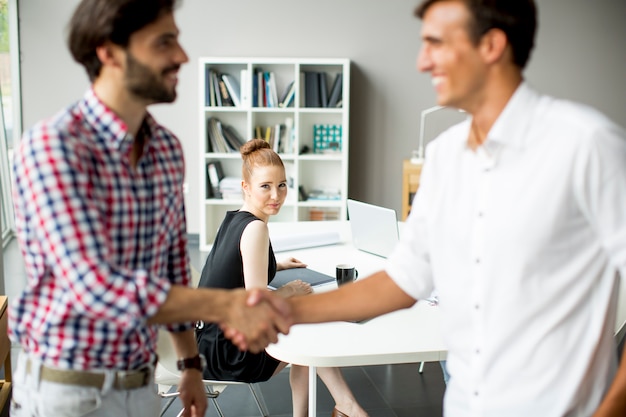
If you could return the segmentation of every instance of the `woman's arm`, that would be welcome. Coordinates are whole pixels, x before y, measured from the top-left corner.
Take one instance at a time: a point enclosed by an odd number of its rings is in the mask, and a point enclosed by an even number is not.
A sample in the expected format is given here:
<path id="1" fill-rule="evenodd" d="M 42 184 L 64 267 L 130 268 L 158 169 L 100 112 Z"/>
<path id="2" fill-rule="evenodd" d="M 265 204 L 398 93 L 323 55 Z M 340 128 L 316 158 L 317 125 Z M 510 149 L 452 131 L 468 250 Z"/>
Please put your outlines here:
<path id="1" fill-rule="evenodd" d="M 268 278 L 268 274 L 269 232 L 266 223 L 260 220 L 256 220 L 249 223 L 244 230 L 241 237 L 240 246 L 240 250 L 243 266 L 244 284 L 246 289 L 260 288 L 263 289 L 267 288 Z"/>
<path id="2" fill-rule="evenodd" d="M 253 221 L 245 228 L 241 238 L 240 247 L 243 262 L 244 280 L 246 289 L 259 288 L 266 288 L 268 281 L 268 272 L 269 232 L 266 223 L 259 221 Z M 312 288 L 309 284 L 300 280 L 293 280 L 275 291 L 276 294 L 284 298 L 312 293 Z M 280 263 L 277 263 L 277 270 L 299 267 L 306 267 L 306 265 L 294 258 L 290 258 Z"/>

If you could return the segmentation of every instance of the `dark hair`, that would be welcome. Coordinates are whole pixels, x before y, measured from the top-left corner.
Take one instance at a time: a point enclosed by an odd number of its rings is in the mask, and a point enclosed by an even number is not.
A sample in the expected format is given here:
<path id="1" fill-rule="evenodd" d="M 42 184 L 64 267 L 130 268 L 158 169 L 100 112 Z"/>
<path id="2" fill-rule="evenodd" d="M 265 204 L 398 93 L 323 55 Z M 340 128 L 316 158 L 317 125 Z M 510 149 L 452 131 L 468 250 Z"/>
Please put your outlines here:
<path id="1" fill-rule="evenodd" d="M 252 171 L 255 166 L 280 166 L 284 168 L 284 165 L 279 155 L 271 149 L 269 143 L 261 139 L 252 139 L 240 147 L 240 154 L 241 152 L 243 162 L 242 167 L 242 178 L 248 182 L 252 174 Z"/>
<path id="2" fill-rule="evenodd" d="M 472 17 L 468 31 L 469 36 L 474 44 L 478 44 L 482 36 L 491 29 L 500 29 L 505 33 L 512 50 L 514 64 L 523 69 L 528 62 L 534 43 L 537 26 L 537 10 L 534 0 L 458 0 L 465 4 Z M 415 10 L 415 16 L 422 19 L 428 8 L 437 2 L 451 0 L 424 0 Z"/>
<path id="3" fill-rule="evenodd" d="M 85 67 L 91 82 L 99 75 L 102 65 L 96 54 L 96 48 L 108 41 L 123 47 L 127 47 L 132 34 L 158 19 L 163 14 L 173 12 L 179 0 L 82 0 L 76 9 L 69 23 L 68 47 L 74 59 Z"/>

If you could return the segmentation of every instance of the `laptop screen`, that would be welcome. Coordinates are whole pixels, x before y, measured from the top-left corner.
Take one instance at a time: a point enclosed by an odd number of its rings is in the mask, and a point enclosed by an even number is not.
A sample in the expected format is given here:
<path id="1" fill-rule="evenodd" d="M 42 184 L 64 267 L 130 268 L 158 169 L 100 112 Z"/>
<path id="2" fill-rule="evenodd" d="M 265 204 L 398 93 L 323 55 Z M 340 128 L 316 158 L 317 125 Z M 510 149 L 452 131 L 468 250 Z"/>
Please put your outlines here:
<path id="1" fill-rule="evenodd" d="M 358 249 L 376 255 L 384 257 L 388 257 L 394 248 L 399 239 L 399 235 L 397 219 L 395 210 L 362 202 L 355 200 L 347 199 L 348 216 L 350 222 L 353 244 Z"/>

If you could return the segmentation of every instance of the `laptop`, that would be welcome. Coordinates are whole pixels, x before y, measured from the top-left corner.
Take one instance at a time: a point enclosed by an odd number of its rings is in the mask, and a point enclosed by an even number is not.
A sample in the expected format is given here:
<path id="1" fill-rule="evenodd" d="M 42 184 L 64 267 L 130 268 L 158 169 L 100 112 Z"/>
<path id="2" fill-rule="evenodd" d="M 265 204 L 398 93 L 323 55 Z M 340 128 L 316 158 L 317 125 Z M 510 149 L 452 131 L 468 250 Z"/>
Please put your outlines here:
<path id="1" fill-rule="evenodd" d="M 399 233 L 396 213 L 395 210 L 362 202 L 356 200 L 348 199 L 347 202 L 348 213 L 351 229 L 353 245 L 358 249 L 372 254 L 386 258 L 390 255 L 399 239 Z"/>
<path id="2" fill-rule="evenodd" d="M 272 289 L 277 289 L 291 281 L 299 279 L 310 284 L 314 287 L 336 281 L 335 277 L 318 272 L 308 268 L 292 268 L 278 271 L 272 280 L 267 286 Z"/>

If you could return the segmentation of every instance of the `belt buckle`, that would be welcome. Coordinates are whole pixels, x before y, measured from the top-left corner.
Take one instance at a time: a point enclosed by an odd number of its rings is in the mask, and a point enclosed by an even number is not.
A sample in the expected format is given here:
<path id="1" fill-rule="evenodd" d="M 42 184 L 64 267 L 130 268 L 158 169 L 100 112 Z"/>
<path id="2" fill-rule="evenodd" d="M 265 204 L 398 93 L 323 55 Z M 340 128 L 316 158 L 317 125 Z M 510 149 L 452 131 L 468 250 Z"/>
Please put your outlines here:
<path id="1" fill-rule="evenodd" d="M 118 371 L 116 374 L 117 388 L 124 390 L 134 389 L 142 387 L 147 386 L 150 381 L 150 378 L 152 373 L 150 367 L 146 366 L 146 367 L 135 370 L 129 371 Z M 136 385 L 132 377 L 140 373 L 143 377 L 139 386 Z"/>

